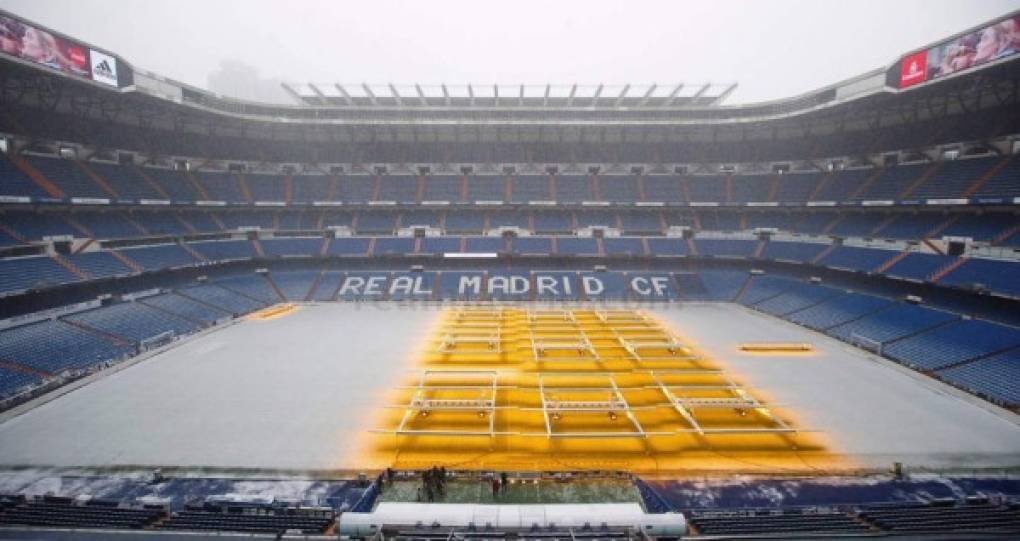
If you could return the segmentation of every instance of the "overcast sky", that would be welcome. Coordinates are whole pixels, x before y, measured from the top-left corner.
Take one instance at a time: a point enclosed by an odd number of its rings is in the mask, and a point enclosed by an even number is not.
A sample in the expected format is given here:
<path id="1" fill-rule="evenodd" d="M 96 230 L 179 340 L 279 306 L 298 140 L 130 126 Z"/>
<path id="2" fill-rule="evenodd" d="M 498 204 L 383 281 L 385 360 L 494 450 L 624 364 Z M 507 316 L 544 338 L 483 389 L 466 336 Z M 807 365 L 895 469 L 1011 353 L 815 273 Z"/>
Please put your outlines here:
<path id="1" fill-rule="evenodd" d="M 737 82 L 740 86 L 728 103 L 761 101 L 791 96 L 887 65 L 902 53 L 1019 8 L 1020 0 L 730 0 L 666 1 L 522 0 L 491 2 L 481 0 L 429 1 L 366 0 L 361 2 L 282 0 L 0 0 L 0 7 L 115 52 L 137 66 L 204 88 L 225 59 L 255 67 L 261 78 L 288 82 L 538 84 L 584 84 Z"/>

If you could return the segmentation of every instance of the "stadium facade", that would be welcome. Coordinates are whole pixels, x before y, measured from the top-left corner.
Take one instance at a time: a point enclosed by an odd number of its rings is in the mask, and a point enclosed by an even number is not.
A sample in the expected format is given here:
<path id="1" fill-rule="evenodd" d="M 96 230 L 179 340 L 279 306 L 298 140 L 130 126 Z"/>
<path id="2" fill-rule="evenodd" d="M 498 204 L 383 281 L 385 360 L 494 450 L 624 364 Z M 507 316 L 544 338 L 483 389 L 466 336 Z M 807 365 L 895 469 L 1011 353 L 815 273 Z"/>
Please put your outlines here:
<path id="1" fill-rule="evenodd" d="M 5 151 L 0 161 L 0 353 L 0 404 L 24 424 L 6 420 L 8 457 L 47 456 L 64 466 L 108 466 L 109 449 L 81 462 L 11 444 L 46 401 L 53 410 L 95 407 L 61 395 L 147 357 L 157 359 L 182 339 L 201 352 L 202 336 L 276 304 L 361 301 L 459 306 L 463 300 L 488 307 L 451 314 L 433 345 L 437 355 L 499 353 L 519 338 L 536 361 L 564 349 L 569 364 L 619 354 L 636 363 L 669 362 L 668 370 L 718 370 L 720 366 L 677 355 L 686 347 L 646 316 L 622 315 L 623 306 L 676 306 L 687 301 L 731 303 L 767 316 L 777 335 L 789 322 L 804 336 L 848 345 L 967 404 L 958 418 L 947 402 L 927 403 L 948 420 L 990 412 L 1008 429 L 974 422 L 975 448 L 923 440 L 930 452 L 882 449 L 860 469 L 875 472 L 877 461 L 913 460 L 934 470 L 1020 467 L 1012 448 L 1020 402 L 1020 102 L 1020 14 L 1014 13 L 905 54 L 883 68 L 792 98 L 757 104 L 725 105 L 734 85 L 445 85 L 287 84 L 295 105 L 256 104 L 218 95 L 145 71 L 114 53 L 0 11 L 5 36 L 0 61 L 0 131 Z M 655 399 L 630 391 L 620 375 L 586 387 L 613 395 L 607 400 L 553 398 L 551 376 L 538 376 L 537 393 L 514 404 L 521 416 L 504 422 L 538 426 L 513 432 L 495 420 L 507 406 L 497 389 L 532 386 L 487 373 L 459 386 L 493 389 L 490 399 L 409 399 L 418 417 L 397 418 L 385 432 L 415 437 L 483 435 L 513 448 L 513 438 L 560 437 L 552 423 L 583 409 L 630 420 L 623 436 L 652 440 L 676 429 L 630 402 L 672 407 L 698 438 L 729 430 L 753 438 L 778 434 L 801 462 L 839 470 L 820 444 L 731 379 L 708 382 L 733 395 L 690 398 L 674 394 L 694 381 L 661 381 L 662 371 L 648 370 L 631 388 L 657 387 Z M 859 510 L 795 515 L 790 524 L 820 520 L 803 531 L 891 530 L 898 520 L 922 520 L 930 510 Z M 689 510 L 678 481 L 656 487 L 637 481 L 645 509 Z M 483 429 L 430 429 L 425 417 L 444 408 L 477 410 Z M 1016 508 L 982 501 L 978 508 L 946 511 L 965 526 L 975 512 L 998 526 L 1020 524 Z M 302 513 L 297 528 L 321 532 L 334 519 L 328 510 Z M 704 532 L 741 533 L 741 528 L 708 512 L 695 527 Z M 379 481 L 363 494 L 353 484 L 330 488 L 364 506 L 378 495 Z M 538 334 L 544 316 L 524 301 L 549 301 L 562 319 Z M 721 406 L 736 420 L 699 421 L 691 409 Z M 122 522 L 152 526 L 162 518 L 136 508 Z M 12 499 L 0 502 L 25 515 L 32 506 L 71 504 Z M 133 465 L 185 467 L 164 454 L 148 462 L 143 449 Z M 781 520 L 751 516 L 748 532 L 767 531 Z M 331 462 L 280 462 L 279 468 L 336 467 Z M 209 516 L 181 514 L 172 519 L 191 529 Z M 749 410 L 768 421 L 748 429 Z M 424 375 L 415 392 L 453 384 L 427 384 Z M 583 340 L 562 338 L 566 326 Z M 847 387 L 867 391 L 861 377 Z M 511 451 L 496 464 L 514 464 Z"/>

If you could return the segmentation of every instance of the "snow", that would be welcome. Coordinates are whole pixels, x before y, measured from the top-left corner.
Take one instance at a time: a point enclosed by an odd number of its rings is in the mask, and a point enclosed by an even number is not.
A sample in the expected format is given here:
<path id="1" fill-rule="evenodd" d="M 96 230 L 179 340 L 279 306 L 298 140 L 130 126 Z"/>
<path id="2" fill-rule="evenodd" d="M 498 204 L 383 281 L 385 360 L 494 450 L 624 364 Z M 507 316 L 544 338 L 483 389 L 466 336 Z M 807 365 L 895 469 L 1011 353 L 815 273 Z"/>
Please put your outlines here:
<path id="1" fill-rule="evenodd" d="M 0 465 L 62 466 L 160 466 L 304 470 L 309 469 L 340 469 L 355 465 L 358 436 L 370 427 L 386 391 L 410 369 L 436 311 L 402 310 L 390 305 L 337 304 L 307 305 L 290 315 L 267 321 L 245 321 L 193 340 L 0 424 Z"/>
<path id="2" fill-rule="evenodd" d="M 247 321 L 190 339 L 158 355 L 103 378 L 0 424 L 0 467 L 91 468 L 100 470 L 157 467 L 300 473 L 327 470 L 359 471 L 362 436 L 373 426 L 388 393 L 413 368 L 438 313 L 436 309 L 381 302 L 304 305 L 291 315 L 266 321 Z M 1020 426 L 1015 417 L 934 381 L 809 330 L 735 305 L 702 303 L 644 305 L 768 401 L 779 403 L 794 416 L 797 426 L 819 430 L 832 451 L 851 457 L 864 468 L 885 469 L 895 460 L 915 469 L 976 469 L 1020 466 Z M 811 342 L 818 348 L 816 354 L 756 356 L 737 351 L 739 342 L 773 340 Z"/>
<path id="3" fill-rule="evenodd" d="M 655 313 L 703 350 L 721 362 L 724 368 L 769 401 L 779 403 L 795 415 L 799 427 L 820 430 L 835 451 L 851 457 L 864 467 L 887 468 L 896 460 L 908 468 L 939 470 L 1020 467 L 1020 417 L 995 407 L 930 378 L 803 327 L 733 304 L 709 303 L 658 305 Z M 807 342 L 815 345 L 816 351 L 813 355 L 753 355 L 737 351 L 738 343 L 761 341 Z"/>

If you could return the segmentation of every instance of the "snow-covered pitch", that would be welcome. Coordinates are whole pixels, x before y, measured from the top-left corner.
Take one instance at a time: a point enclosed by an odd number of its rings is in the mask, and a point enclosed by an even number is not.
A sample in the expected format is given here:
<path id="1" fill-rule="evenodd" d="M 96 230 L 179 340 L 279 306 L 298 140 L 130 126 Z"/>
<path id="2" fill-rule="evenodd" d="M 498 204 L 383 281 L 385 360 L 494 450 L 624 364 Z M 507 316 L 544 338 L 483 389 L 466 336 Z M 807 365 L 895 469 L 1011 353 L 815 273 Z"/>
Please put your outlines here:
<path id="1" fill-rule="evenodd" d="M 0 466 L 109 467 L 158 466 L 187 468 L 356 471 L 366 467 L 359 447 L 392 389 L 414 368 L 439 313 L 437 307 L 394 303 L 305 305 L 290 315 L 265 321 L 247 320 L 190 339 L 122 371 L 116 372 L 0 424 Z M 820 430 L 833 450 L 865 466 L 882 469 L 897 460 L 915 468 L 958 469 L 1020 466 L 1020 424 L 1017 417 L 925 377 L 824 336 L 736 305 L 683 303 L 644 306 L 681 335 L 717 360 L 728 372 L 796 414 L 798 426 Z M 815 354 L 754 356 L 737 351 L 738 343 L 761 341 L 811 342 L 816 346 Z"/>

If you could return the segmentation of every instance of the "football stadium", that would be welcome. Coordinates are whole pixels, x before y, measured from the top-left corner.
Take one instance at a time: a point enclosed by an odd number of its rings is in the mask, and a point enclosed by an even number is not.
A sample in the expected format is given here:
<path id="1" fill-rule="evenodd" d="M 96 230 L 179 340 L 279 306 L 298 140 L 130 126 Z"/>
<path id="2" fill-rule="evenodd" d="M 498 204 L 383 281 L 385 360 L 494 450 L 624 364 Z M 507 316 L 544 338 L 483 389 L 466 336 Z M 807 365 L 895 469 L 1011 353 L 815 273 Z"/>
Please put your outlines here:
<path id="1" fill-rule="evenodd" d="M 800 95 L 766 102 L 728 104 L 736 84 L 512 85 L 285 83 L 292 105 L 226 97 L 143 69 L 116 52 L 12 12 L 0 13 L 0 539 L 165 540 L 231 537 L 254 539 L 713 539 L 887 537 L 918 539 L 1016 539 L 1020 531 L 1020 12 L 1012 12 L 909 51 L 888 51 L 888 64 Z"/>

